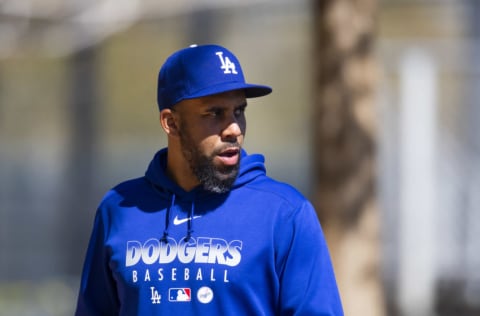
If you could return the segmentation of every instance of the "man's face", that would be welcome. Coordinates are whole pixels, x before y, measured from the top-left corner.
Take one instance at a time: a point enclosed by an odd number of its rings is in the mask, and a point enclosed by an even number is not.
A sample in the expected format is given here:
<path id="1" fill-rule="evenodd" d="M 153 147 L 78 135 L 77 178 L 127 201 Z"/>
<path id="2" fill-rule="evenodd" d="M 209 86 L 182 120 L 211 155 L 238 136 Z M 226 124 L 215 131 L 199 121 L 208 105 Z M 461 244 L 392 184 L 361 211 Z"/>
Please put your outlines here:
<path id="1" fill-rule="evenodd" d="M 244 92 L 237 90 L 216 95 L 183 101 L 175 106 L 175 110 L 179 115 L 179 125 L 178 129 L 182 153 L 192 172 L 205 189 L 213 192 L 220 193 L 228 191 L 233 184 L 238 174 L 240 161 L 240 150 L 243 143 L 246 128 L 245 109 L 247 105 Z"/>

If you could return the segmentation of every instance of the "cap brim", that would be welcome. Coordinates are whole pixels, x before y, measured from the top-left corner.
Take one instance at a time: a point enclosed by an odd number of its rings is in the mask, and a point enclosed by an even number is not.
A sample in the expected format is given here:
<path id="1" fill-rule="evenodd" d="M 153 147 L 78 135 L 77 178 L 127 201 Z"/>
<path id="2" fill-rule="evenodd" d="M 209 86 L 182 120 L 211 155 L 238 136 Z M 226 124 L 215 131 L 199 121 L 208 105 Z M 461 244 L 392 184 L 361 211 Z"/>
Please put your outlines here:
<path id="1" fill-rule="evenodd" d="M 209 87 L 196 92 L 191 94 L 183 99 L 188 99 L 201 97 L 218 94 L 220 93 L 237 90 L 245 90 L 245 98 L 252 98 L 264 96 L 269 94 L 272 92 L 272 88 L 268 86 L 262 85 L 251 84 L 238 82 L 233 82 L 229 83 L 223 83 L 219 85 Z"/>
<path id="2" fill-rule="evenodd" d="M 246 96 L 246 98 L 252 98 L 264 96 L 269 94 L 272 92 L 272 88 L 267 86 L 257 85 L 253 85 L 250 87 L 244 88 Z"/>

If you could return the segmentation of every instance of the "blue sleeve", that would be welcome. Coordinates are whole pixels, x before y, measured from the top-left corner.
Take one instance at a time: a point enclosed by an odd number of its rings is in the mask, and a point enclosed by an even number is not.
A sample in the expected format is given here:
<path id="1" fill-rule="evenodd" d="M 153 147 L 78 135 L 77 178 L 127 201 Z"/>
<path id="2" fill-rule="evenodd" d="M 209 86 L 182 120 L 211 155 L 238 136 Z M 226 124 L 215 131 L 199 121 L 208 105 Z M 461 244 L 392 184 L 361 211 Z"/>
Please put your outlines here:
<path id="1" fill-rule="evenodd" d="M 280 315 L 312 316 L 316 315 L 331 316 L 343 316 L 343 311 L 334 273 L 327 245 L 315 211 L 309 202 L 305 201 L 299 211 L 295 213 L 289 221 L 290 225 L 285 225 L 283 231 L 279 232 L 284 236 L 277 235 L 280 246 L 278 252 L 278 264 L 280 283 Z"/>
<path id="2" fill-rule="evenodd" d="M 104 245 L 105 235 L 105 230 L 100 211 L 97 211 L 83 269 L 80 288 L 75 316 L 99 316 L 118 315 L 119 305 L 115 283 L 110 270 L 108 262 L 109 258 L 108 251 Z"/>

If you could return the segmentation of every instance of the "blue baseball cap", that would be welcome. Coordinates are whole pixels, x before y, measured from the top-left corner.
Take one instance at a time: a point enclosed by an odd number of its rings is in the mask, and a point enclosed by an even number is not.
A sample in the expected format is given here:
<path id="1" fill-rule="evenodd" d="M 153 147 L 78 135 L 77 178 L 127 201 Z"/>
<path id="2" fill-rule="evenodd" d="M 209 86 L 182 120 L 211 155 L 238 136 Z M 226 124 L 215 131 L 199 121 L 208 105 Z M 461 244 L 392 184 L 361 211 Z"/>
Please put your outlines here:
<path id="1" fill-rule="evenodd" d="M 272 88 L 268 86 L 246 83 L 240 63 L 233 53 L 221 46 L 217 45 L 193 45 L 176 52 L 169 57 L 167 59 L 159 71 L 157 100 L 160 111 L 167 108 L 170 108 L 182 100 L 202 97 L 229 91 L 243 89 L 247 98 L 251 98 L 263 96 L 272 92 Z"/>

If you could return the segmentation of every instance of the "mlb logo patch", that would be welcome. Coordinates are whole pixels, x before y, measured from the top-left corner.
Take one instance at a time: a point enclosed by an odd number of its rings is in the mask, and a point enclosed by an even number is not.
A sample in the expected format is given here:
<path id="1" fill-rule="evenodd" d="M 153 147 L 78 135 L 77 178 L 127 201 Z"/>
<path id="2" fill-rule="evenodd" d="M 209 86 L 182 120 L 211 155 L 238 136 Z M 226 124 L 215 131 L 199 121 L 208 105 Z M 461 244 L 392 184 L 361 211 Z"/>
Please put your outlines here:
<path id="1" fill-rule="evenodd" d="M 190 302 L 191 300 L 191 289 L 189 288 L 170 288 L 169 291 L 169 301 L 172 302 Z"/>

